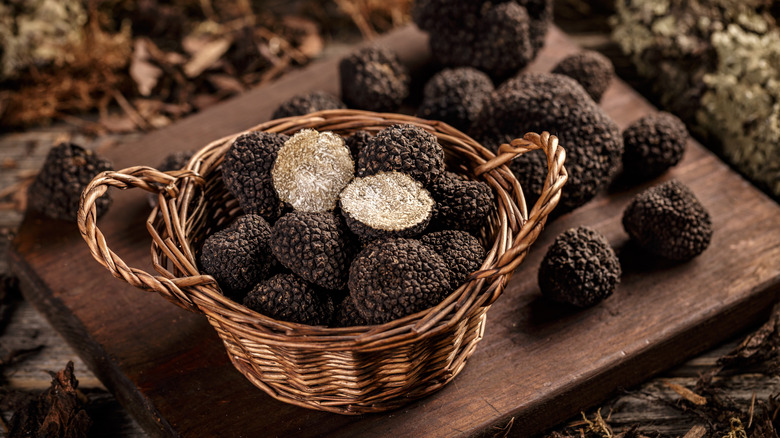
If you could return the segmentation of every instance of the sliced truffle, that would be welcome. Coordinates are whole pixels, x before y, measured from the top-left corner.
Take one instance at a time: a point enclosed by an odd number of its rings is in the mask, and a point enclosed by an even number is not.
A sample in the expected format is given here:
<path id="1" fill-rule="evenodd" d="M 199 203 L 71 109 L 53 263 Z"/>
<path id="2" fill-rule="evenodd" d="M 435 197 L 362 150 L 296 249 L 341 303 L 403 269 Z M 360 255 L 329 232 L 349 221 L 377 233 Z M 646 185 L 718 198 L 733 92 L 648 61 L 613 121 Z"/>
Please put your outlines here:
<path id="1" fill-rule="evenodd" d="M 27 198 L 29 207 L 38 211 L 51 218 L 71 221 L 76 220 L 82 192 L 95 176 L 104 171 L 112 170 L 112 165 L 108 160 L 91 151 L 71 143 L 62 143 L 50 149 L 42 167 L 28 190 Z M 95 200 L 96 213 L 99 217 L 106 212 L 111 203 L 111 198 L 107 192 Z"/>
<path id="2" fill-rule="evenodd" d="M 466 281 L 470 274 L 478 270 L 484 261 L 485 257 L 485 251 L 479 240 L 468 232 L 456 230 L 444 230 L 425 234 L 420 238 L 421 242 L 431 248 L 437 253 L 443 257 L 445 263 L 453 273 L 452 282 L 453 288 L 456 288 Z"/>
<path id="3" fill-rule="evenodd" d="M 344 289 L 347 281 L 350 260 L 356 251 L 341 217 L 333 212 L 310 212 L 292 211 L 279 219 L 273 226 L 271 232 L 271 247 L 274 255 L 281 264 L 304 279 L 323 288 L 334 290 Z"/>
<path id="4" fill-rule="evenodd" d="M 340 199 L 340 208 L 350 230 L 364 241 L 387 237 L 411 237 L 420 234 L 428 225 L 433 215 L 434 201 L 426 189 L 417 181 L 405 174 L 394 172 L 382 172 L 375 175 L 355 179 L 342 191 Z"/>
<path id="5" fill-rule="evenodd" d="M 571 77 L 581 84 L 594 101 L 599 102 L 603 94 L 607 89 L 615 74 L 613 64 L 607 57 L 596 51 L 585 50 L 576 54 L 568 56 L 562 60 L 553 68 L 552 73 L 562 74 Z"/>
<path id="6" fill-rule="evenodd" d="M 358 312 L 351 295 L 348 295 L 335 306 L 335 312 L 333 320 L 333 326 L 338 327 L 351 327 L 368 325 L 368 323 L 364 317 Z"/>
<path id="7" fill-rule="evenodd" d="M 436 209 L 434 221 L 437 228 L 449 229 L 474 230 L 484 225 L 493 207 L 494 195 L 489 185 L 481 181 L 471 180 L 462 175 L 447 171 L 429 187 L 429 191 L 435 202 Z"/>
<path id="8" fill-rule="evenodd" d="M 319 290 L 311 284 L 293 274 L 287 273 L 280 273 L 256 285 L 246 296 L 242 303 L 247 307 L 270 318 L 284 321 L 310 325 L 327 325 L 334 312 L 334 303 L 327 293 Z"/>
<path id="9" fill-rule="evenodd" d="M 582 226 L 566 231 L 558 236 L 545 254 L 538 272 L 538 281 L 541 292 L 544 296 L 555 301 L 579 307 L 586 307 L 594 305 L 612 294 L 619 282 L 622 271 L 619 261 L 605 237 L 591 228 Z"/>
<path id="10" fill-rule="evenodd" d="M 622 158 L 624 173 L 636 179 L 646 180 L 662 174 L 681 160 L 684 153 L 689 135 L 685 125 L 681 120 L 672 114 L 665 112 L 659 112 L 641 118 L 627 127 L 623 132 L 625 150 Z"/>
<path id="11" fill-rule="evenodd" d="M 257 213 L 272 222 L 278 218 L 282 211 L 283 207 L 277 195 L 273 185 L 272 170 L 279 150 L 287 139 L 286 135 L 264 132 L 252 132 L 238 137 L 226 152 L 222 165 L 222 176 L 227 188 L 236 198 L 244 213 Z"/>
<path id="12" fill-rule="evenodd" d="M 269 224 L 261 216 L 254 214 L 247 214 L 240 217 L 229 227 L 212 234 L 204 241 L 199 258 L 203 271 L 214 277 L 225 295 L 239 302 L 245 293 L 257 283 L 267 278 L 274 262 L 269 243 L 271 232 Z"/>
<path id="13" fill-rule="evenodd" d="M 343 109 L 347 106 L 336 97 L 329 93 L 322 91 L 314 91 L 306 94 L 297 95 L 283 102 L 277 107 L 272 116 L 273 119 L 294 116 L 301 116 L 317 111 L 335 109 Z"/>
<path id="14" fill-rule="evenodd" d="M 418 111 L 418 115 L 423 118 L 442 121 L 462 131 L 467 132 L 481 109 L 484 102 L 494 88 L 492 81 L 485 73 L 470 67 L 445 69 L 434 75 L 425 85 L 423 99 Z"/>
<path id="15" fill-rule="evenodd" d="M 368 245 L 357 255 L 350 268 L 349 289 L 358 312 L 370 323 L 385 323 L 427 309 L 441 302 L 451 291 L 451 272 L 440 255 L 419 241 L 412 239 L 397 238 L 385 240 L 378 240 Z"/>
<path id="16" fill-rule="evenodd" d="M 370 139 L 360 152 L 357 167 L 358 176 L 368 176 L 384 171 L 395 171 L 405 173 L 427 186 L 444 172 L 444 151 L 437 139 L 433 134 L 417 126 L 406 124 L 398 124 L 386 128 Z"/>
<path id="17" fill-rule="evenodd" d="M 285 141 L 283 146 L 279 149 L 272 171 L 273 184 L 280 200 L 289 204 L 296 210 L 310 212 L 326 211 L 335 208 L 339 193 L 354 176 L 354 164 L 349 151 L 341 137 L 331 132 L 318 132 L 312 129 L 303 129 Z"/>
<path id="18" fill-rule="evenodd" d="M 397 110 L 409 93 L 410 77 L 406 68 L 391 51 L 377 47 L 367 47 L 341 60 L 339 70 L 342 98 L 349 107 L 371 111 L 388 112 Z"/>
<path id="19" fill-rule="evenodd" d="M 623 226 L 628 235 L 645 250 L 668 259 L 681 261 L 688 260 L 702 253 L 709 245 L 713 231 L 710 215 L 688 187 L 675 179 L 651 188 L 637 195 L 624 210 L 622 221 Z"/>
<path id="20" fill-rule="evenodd" d="M 361 130 L 355 132 L 351 135 L 345 138 L 345 144 L 349 150 L 354 162 L 358 163 L 359 153 L 372 137 L 370 133 L 366 131 Z"/>
<path id="21" fill-rule="evenodd" d="M 525 133 L 547 131 L 558 137 L 561 145 L 566 151 L 566 167 L 569 177 L 557 208 L 556 213 L 569 211 L 586 203 L 611 181 L 618 169 L 623 149 L 623 139 L 617 124 L 593 101 L 576 81 L 564 75 L 544 73 L 526 73 L 518 76 L 501 85 L 486 102 L 476 121 L 472 135 L 495 152 L 502 143 L 507 143 L 516 138 L 522 138 Z M 543 151 L 535 150 L 520 156 L 510 163 L 510 168 L 520 182 L 529 201 L 533 202 L 541 193 L 547 172 L 547 159 Z"/>

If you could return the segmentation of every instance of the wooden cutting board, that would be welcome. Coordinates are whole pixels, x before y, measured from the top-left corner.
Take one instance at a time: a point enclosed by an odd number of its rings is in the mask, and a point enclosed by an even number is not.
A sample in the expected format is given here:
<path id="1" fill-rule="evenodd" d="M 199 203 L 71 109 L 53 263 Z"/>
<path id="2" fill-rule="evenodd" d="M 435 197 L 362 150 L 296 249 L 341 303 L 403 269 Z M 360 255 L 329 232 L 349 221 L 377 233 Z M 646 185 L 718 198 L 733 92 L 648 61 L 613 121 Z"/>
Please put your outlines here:
<path id="1" fill-rule="evenodd" d="M 463 372 L 440 392 L 393 412 L 352 417 L 309 410 L 278 402 L 254 387 L 231 366 L 220 340 L 203 317 L 181 310 L 155 294 L 140 291 L 114 278 L 91 257 L 74 224 L 49 220 L 32 212 L 27 215 L 11 248 L 10 259 L 27 299 L 52 322 L 101 380 L 152 436 L 365 436 L 422 437 L 500 434 L 511 422 L 511 435 L 529 436 L 605 399 L 616 390 L 636 384 L 760 320 L 780 293 L 780 208 L 693 140 L 681 164 L 654 182 L 630 188 L 615 188 L 581 208 L 550 223 L 489 314 L 485 335 Z M 336 58 L 311 66 L 112 151 L 116 169 L 143 164 L 154 166 L 171 151 L 196 149 L 215 139 L 266 120 L 280 101 L 313 88 L 338 93 Z M 673 264 L 647 257 L 631 245 L 619 222 L 624 208 L 635 193 L 674 176 L 690 186 L 712 215 L 715 231 L 710 248 L 692 262 Z M 581 311 L 563 310 L 540 297 L 536 281 L 537 267 L 551 239 L 564 230 L 584 223 L 604 233 L 619 254 L 625 275 L 616 293 L 600 305 Z M 98 222 L 110 245 L 129 265 L 151 271 L 148 237 L 143 225 L 149 209 L 145 195 L 137 191 L 113 192 L 115 201 L 109 213 Z M 601 103 L 622 128 L 655 109 L 622 82 L 615 81 Z M 425 71 L 428 55 L 425 36 L 411 26 L 381 38 L 376 42 L 396 51 L 413 70 Z M 546 46 L 530 70 L 547 72 L 559 59 L 578 50 L 558 29 L 550 30 Z"/>

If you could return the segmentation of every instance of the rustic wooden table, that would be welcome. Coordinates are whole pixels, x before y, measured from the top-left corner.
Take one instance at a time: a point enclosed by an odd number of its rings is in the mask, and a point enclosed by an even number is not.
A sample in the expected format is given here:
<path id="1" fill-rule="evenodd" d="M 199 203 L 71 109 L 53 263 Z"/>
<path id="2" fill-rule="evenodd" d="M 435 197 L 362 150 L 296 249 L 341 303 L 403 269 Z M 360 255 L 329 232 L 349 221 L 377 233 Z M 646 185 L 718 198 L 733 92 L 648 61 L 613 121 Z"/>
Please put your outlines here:
<path id="1" fill-rule="evenodd" d="M 73 351 L 63 341 L 57 332 L 26 302 L 22 301 L 16 305 L 7 322 L 0 344 L 7 350 L 43 345 L 41 350 L 5 368 L 6 388 L 32 390 L 47 388 L 51 377 L 45 371 L 62 369 L 68 360 L 76 362 L 76 375 L 80 381 L 80 388 L 102 406 L 96 427 L 96 436 L 145 436 L 143 430 L 127 415 Z M 718 358 L 736 346 L 743 335 L 738 335 L 731 340 L 677 367 L 667 371 L 638 387 L 625 390 L 614 399 L 603 404 L 612 411 L 610 423 L 617 431 L 622 426 L 640 424 L 640 430 L 658 432 L 668 436 L 681 436 L 688 432 L 698 421 L 673 405 L 680 397 L 668 383 L 691 387 L 700 374 L 710 369 Z M 33 173 L 40 165 L 49 147 L 58 139 L 69 137 L 93 149 L 110 150 L 132 142 L 138 135 L 106 137 L 91 140 L 78 137 L 69 126 L 58 125 L 50 128 L 0 136 L 0 148 L 4 160 L 0 183 L 0 192 L 16 190 L 24 185 L 19 183 Z M 745 370 L 724 376 L 720 386 L 739 404 L 748 406 L 753 398 L 764 399 L 780 391 L 780 379 Z M 12 235 L 23 218 L 12 194 L 0 207 L 0 227 Z M 605 42 L 598 35 L 584 35 L 576 39 L 578 43 L 597 47 Z M 0 273 L 7 272 L 7 266 L 3 241 L 0 245 Z M 6 421 L 10 413 L 3 412 Z"/>

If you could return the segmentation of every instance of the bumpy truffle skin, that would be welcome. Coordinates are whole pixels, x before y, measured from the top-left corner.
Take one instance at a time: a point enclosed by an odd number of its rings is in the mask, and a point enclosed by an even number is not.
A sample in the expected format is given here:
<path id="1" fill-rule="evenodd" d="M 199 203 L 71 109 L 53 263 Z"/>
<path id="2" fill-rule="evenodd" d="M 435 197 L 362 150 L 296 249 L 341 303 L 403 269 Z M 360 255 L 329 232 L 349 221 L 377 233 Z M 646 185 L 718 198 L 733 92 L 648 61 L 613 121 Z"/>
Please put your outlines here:
<path id="1" fill-rule="evenodd" d="M 269 224 L 261 216 L 253 214 L 247 214 L 240 217 L 229 227 L 213 234 L 206 239 L 203 245 L 199 259 L 203 270 L 208 274 L 213 276 L 226 296 L 239 301 L 244 294 L 257 283 L 267 277 L 274 261 L 270 250 L 269 243 L 271 233 Z"/>
<path id="2" fill-rule="evenodd" d="M 594 101 L 599 102 L 603 94 L 607 89 L 615 74 L 612 62 L 605 56 L 598 52 L 586 50 L 576 54 L 566 57 L 555 66 L 552 72 L 565 75 L 571 77 L 581 84 Z"/>
<path id="3" fill-rule="evenodd" d="M 343 300 L 336 305 L 335 312 L 333 319 L 333 327 L 351 327 L 368 325 L 368 323 L 364 317 L 360 315 L 351 296 L 352 295 L 347 295 Z"/>
<path id="4" fill-rule="evenodd" d="M 485 257 L 485 250 L 477 238 L 465 231 L 453 230 L 444 230 L 423 235 L 420 239 L 422 243 L 430 247 L 437 253 L 442 256 L 446 264 L 453 273 L 452 282 L 453 288 L 456 288 L 466 281 L 469 275 L 479 269 L 484 261 Z"/>
<path id="5" fill-rule="evenodd" d="M 111 170 L 112 166 L 108 160 L 99 156 L 93 152 L 71 143 L 62 143 L 52 148 L 49 152 L 43 166 L 28 190 L 28 202 L 30 207 L 52 218 L 72 221 L 76 219 L 82 192 L 95 176 L 101 172 Z M 108 192 L 95 200 L 96 212 L 98 216 L 106 212 L 111 202 Z"/>
<path id="6" fill-rule="evenodd" d="M 244 213 L 255 213 L 260 215 L 270 222 L 276 220 L 281 213 L 283 207 L 274 188 L 272 174 L 273 166 L 279 150 L 287 139 L 287 135 L 263 132 L 254 132 L 238 137 L 227 151 L 222 164 L 223 179 L 227 188 L 236 198 Z"/>
<path id="7" fill-rule="evenodd" d="M 273 119 L 294 116 L 301 116 L 317 111 L 335 109 L 343 109 L 347 107 L 341 100 L 329 93 L 322 91 L 314 91 L 306 94 L 297 95 L 283 102 L 277 107 L 272 116 Z"/>
<path id="8" fill-rule="evenodd" d="M 407 124 L 397 124 L 389 127 L 381 131 L 366 144 L 360 152 L 357 165 L 357 174 L 362 177 L 372 175 L 384 171 L 393 171 L 405 173 L 427 186 L 444 172 L 444 151 L 434 135 L 419 127 Z"/>
<path id="9" fill-rule="evenodd" d="M 611 181 L 618 169 L 623 149 L 623 140 L 619 127 L 587 94 L 583 88 L 573 79 L 559 74 L 527 73 L 518 76 L 501 85 L 485 104 L 473 128 L 472 135 L 494 151 L 503 143 L 509 143 L 512 139 L 520 138 L 526 133 L 547 131 L 558 137 L 561 145 L 566 151 L 566 167 L 569 177 L 556 211 L 560 213 L 572 210 L 590 200 Z M 543 151 L 532 151 L 517 158 L 510 164 L 510 168 L 518 179 L 531 203 L 541 192 L 547 172 L 547 161 Z"/>
<path id="10" fill-rule="evenodd" d="M 357 163 L 358 161 L 359 153 L 372 137 L 372 136 L 369 132 L 360 130 L 355 132 L 351 135 L 345 138 L 345 144 L 349 150 L 354 162 Z"/>
<path id="11" fill-rule="evenodd" d="M 396 55 L 386 49 L 375 47 L 368 47 L 341 60 L 339 69 L 342 98 L 349 107 L 371 111 L 388 112 L 397 110 L 409 93 L 410 76 L 405 66 L 401 64 Z"/>
<path id="12" fill-rule="evenodd" d="M 589 307 L 611 295 L 619 283 L 622 272 L 619 261 L 605 237 L 596 231 L 587 227 L 582 226 L 567 231 L 559 235 L 548 250 L 539 268 L 538 277 L 539 286 L 543 295 L 555 301 L 581 307 Z"/>
<path id="13" fill-rule="evenodd" d="M 436 203 L 436 210 L 434 222 L 436 227 L 446 229 L 474 230 L 484 225 L 488 216 L 492 210 L 494 199 L 494 195 L 489 185 L 481 181 L 470 180 L 462 175 L 447 171 L 444 175 L 434 182 L 429 188 L 431 195 Z"/>
<path id="14" fill-rule="evenodd" d="M 306 213 L 308 212 L 293 211 L 280 218 L 273 226 L 271 232 L 271 247 L 274 255 L 280 263 L 302 278 L 323 288 L 334 290 L 344 289 L 347 281 L 350 260 L 356 251 L 353 243 L 340 216 L 332 212 Z"/>
<path id="15" fill-rule="evenodd" d="M 683 261 L 691 259 L 702 253 L 709 245 L 713 231 L 710 215 L 688 187 L 676 180 L 671 180 L 665 183 L 651 188 L 637 195 L 625 209 L 622 219 L 624 229 L 632 239 L 649 252 L 672 260 Z"/>
<path id="16" fill-rule="evenodd" d="M 630 125 L 623 132 L 625 150 L 622 158 L 624 173 L 636 179 L 649 179 L 662 174 L 681 160 L 684 153 L 689 135 L 685 125 L 681 120 L 672 114 L 665 112 L 659 112 L 644 117 Z"/>
<path id="17" fill-rule="evenodd" d="M 423 118 L 443 121 L 462 131 L 467 132 L 482 107 L 482 105 L 494 88 L 492 81 L 485 73 L 470 67 L 459 67 L 461 68 L 444 69 L 433 76 L 425 85 L 423 100 L 418 111 L 418 115 Z"/>
<path id="18" fill-rule="evenodd" d="M 242 303 L 247 307 L 271 318 L 284 321 L 310 325 L 327 325 L 334 312 L 334 306 L 332 300 L 327 293 L 318 290 L 312 285 L 294 274 L 286 273 L 280 273 L 256 285 L 247 295 Z"/>
<path id="19" fill-rule="evenodd" d="M 355 258 L 350 268 L 349 289 L 358 311 L 369 323 L 385 323 L 427 309 L 441 302 L 451 290 L 451 272 L 440 255 L 417 240 L 411 239 L 398 238 L 386 240 L 377 240 L 366 246 Z"/>

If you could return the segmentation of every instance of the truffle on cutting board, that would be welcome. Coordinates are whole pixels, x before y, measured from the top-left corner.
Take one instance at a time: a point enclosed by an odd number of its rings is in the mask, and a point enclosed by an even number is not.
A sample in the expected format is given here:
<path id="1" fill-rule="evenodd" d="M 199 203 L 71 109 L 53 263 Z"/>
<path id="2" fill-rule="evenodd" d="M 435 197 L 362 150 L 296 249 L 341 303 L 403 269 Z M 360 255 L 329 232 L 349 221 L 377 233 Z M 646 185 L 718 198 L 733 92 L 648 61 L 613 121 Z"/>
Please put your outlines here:
<path id="1" fill-rule="evenodd" d="M 351 108 L 382 112 L 389 112 L 396 111 L 409 93 L 410 77 L 406 68 L 394 53 L 386 49 L 377 47 L 368 47 L 342 59 L 339 65 L 339 73 L 342 97 L 343 101 Z"/>
<path id="2" fill-rule="evenodd" d="M 686 148 L 689 135 L 685 124 L 673 114 L 661 111 L 641 118 L 630 125 L 623 131 L 624 145 L 625 149 L 622 157 L 624 173 L 632 178 L 646 180 L 662 174 L 667 170 L 680 162 Z"/>
<path id="3" fill-rule="evenodd" d="M 275 119 L 294 116 L 302 116 L 317 111 L 335 109 L 345 109 L 346 105 L 336 97 L 329 93 L 322 91 L 313 91 L 308 93 L 296 95 L 281 103 L 273 112 L 272 119 Z"/>
<path id="4" fill-rule="evenodd" d="M 423 93 L 423 99 L 418 110 L 418 116 L 422 118 L 442 121 L 464 132 L 468 131 L 482 107 L 485 100 L 494 89 L 494 85 L 488 75 L 476 69 L 469 67 L 460 67 L 458 68 L 447 68 L 437 73 L 426 83 Z"/>

